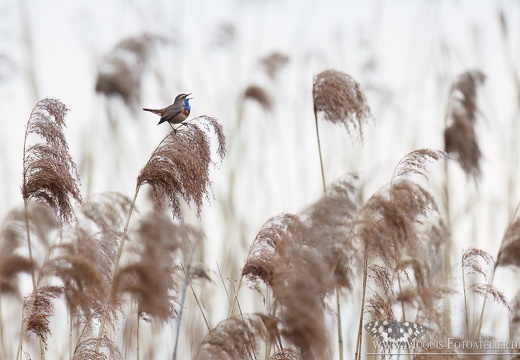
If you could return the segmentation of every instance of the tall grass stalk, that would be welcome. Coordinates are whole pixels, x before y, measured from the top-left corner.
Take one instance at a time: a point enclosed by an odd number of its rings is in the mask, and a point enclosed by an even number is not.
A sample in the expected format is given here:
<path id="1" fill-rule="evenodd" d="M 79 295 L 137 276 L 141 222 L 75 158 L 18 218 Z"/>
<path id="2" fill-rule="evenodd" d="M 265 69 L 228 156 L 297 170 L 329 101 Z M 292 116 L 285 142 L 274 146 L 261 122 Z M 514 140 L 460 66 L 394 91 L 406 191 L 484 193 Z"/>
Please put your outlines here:
<path id="1" fill-rule="evenodd" d="M 464 311 L 466 330 L 466 336 L 470 337 L 469 326 L 469 321 L 468 306 L 467 302 L 468 302 L 467 296 L 466 281 L 464 262 L 461 262 L 462 278 L 463 291 L 464 303 Z"/>
<path id="2" fill-rule="evenodd" d="M 450 186 L 449 159 L 444 160 L 444 182 L 443 186 L 444 208 L 446 223 L 447 228 L 451 230 L 451 218 L 450 195 Z M 444 320 L 443 322 L 444 326 L 444 330 L 446 334 L 451 334 L 450 300 L 447 296 L 445 301 Z M 451 270 L 451 240 L 445 245 L 444 254 L 443 271 L 445 274 L 449 274 Z M 464 295 L 466 289 L 464 287 Z M 466 303 L 466 296 L 464 296 L 465 300 Z M 445 119 L 447 120 L 447 116 Z"/>
<path id="3" fill-rule="evenodd" d="M 510 246 L 512 241 L 509 237 L 514 235 L 510 233 L 514 231 L 517 216 L 520 209 L 520 202 L 515 209 L 511 216 L 504 234 L 500 248 L 497 255 L 495 264 L 490 278 L 489 285 L 487 289 L 491 288 L 493 283 L 495 274 L 498 266 L 511 265 L 511 263 L 502 262 L 501 257 L 502 253 L 509 250 L 505 246 L 508 242 Z M 484 298 L 480 315 L 476 335 L 476 339 L 479 339 L 483 322 L 483 318 L 486 304 L 487 296 L 487 292 Z M 514 237 L 513 240 L 516 241 L 517 237 Z"/>
<path id="4" fill-rule="evenodd" d="M 115 289 L 115 284 L 114 280 L 118 270 L 124 246 L 128 231 L 130 220 L 134 210 L 136 201 L 141 185 L 138 185 L 136 188 L 132 203 L 127 217 L 121 240 L 119 245 L 118 252 L 115 260 L 114 269 L 113 269 L 109 287 L 105 303 L 105 306 L 109 306 L 113 293 Z M 101 321 L 100 327 L 98 333 L 98 337 L 96 345 L 96 353 L 99 349 L 103 335 L 109 311 L 105 307 Z"/>
<path id="5" fill-rule="evenodd" d="M 139 360 L 140 360 L 140 315 L 139 311 L 136 311 L 137 318 L 136 331 L 136 359 Z"/>
<path id="6" fill-rule="evenodd" d="M 367 279 L 368 269 L 367 270 L 368 259 L 367 254 L 365 254 L 363 266 L 363 273 L 362 292 L 361 307 L 361 311 L 359 322 L 356 345 L 355 359 L 361 359 L 362 344 L 362 340 L 363 336 L 362 333 L 363 319 L 364 307 L 366 296 Z"/>
<path id="7" fill-rule="evenodd" d="M 474 338 L 474 339 L 479 340 L 484 319 L 484 315 L 487 299 L 487 292 L 484 297 L 480 314 L 479 318 L 478 325 Z M 496 267 L 495 267 L 489 281 L 489 285 L 492 285 L 493 283 Z"/>
<path id="8" fill-rule="evenodd" d="M 212 331 L 208 321 L 204 312 L 197 296 L 195 292 L 191 282 L 189 278 L 189 274 L 182 263 L 181 262 L 181 267 L 184 273 L 195 300 L 197 304 L 203 318 L 206 326 L 209 333 Z"/>
<path id="9" fill-rule="evenodd" d="M 340 360 L 343 360 L 343 344 L 342 327 L 341 314 L 340 295 L 340 291 L 339 287 L 336 287 L 336 300 L 337 322 L 338 348 Z M 327 193 L 327 187 L 325 177 L 321 145 L 317 112 L 314 112 L 315 118 L 315 124 L 317 140 L 320 163 L 321 174 L 323 190 L 323 194 L 326 195 Z"/>

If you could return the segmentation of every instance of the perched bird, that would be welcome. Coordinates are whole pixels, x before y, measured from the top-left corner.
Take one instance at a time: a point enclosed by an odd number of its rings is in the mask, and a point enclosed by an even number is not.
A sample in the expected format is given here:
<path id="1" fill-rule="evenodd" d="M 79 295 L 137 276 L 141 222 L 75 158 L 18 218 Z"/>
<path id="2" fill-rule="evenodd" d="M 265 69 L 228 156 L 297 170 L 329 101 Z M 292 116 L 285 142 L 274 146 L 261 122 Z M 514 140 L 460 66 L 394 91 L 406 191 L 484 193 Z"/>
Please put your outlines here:
<path id="1" fill-rule="evenodd" d="M 181 94 L 177 95 L 177 96 L 172 104 L 162 109 L 155 109 L 143 108 L 144 111 L 148 111 L 161 116 L 161 118 L 158 125 L 164 122 L 168 122 L 174 131 L 176 131 L 172 124 L 180 124 L 187 119 L 190 113 L 191 107 L 189 103 L 190 98 L 187 97 L 192 94 L 191 93 L 187 94 Z"/>

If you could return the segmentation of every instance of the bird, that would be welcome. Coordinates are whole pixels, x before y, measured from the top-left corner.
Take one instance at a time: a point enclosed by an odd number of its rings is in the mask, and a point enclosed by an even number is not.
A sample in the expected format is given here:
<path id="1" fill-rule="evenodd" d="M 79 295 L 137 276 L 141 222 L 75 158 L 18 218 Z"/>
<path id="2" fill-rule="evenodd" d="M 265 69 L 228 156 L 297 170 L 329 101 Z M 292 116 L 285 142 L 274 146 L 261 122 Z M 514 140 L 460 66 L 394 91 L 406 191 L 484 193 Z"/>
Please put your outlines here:
<path id="1" fill-rule="evenodd" d="M 161 109 L 157 109 L 143 108 L 144 111 L 149 111 L 162 117 L 157 125 L 167 122 L 169 123 L 175 133 L 176 133 L 176 129 L 173 126 L 173 124 L 182 124 L 186 126 L 188 125 L 182 122 L 187 119 L 190 113 L 191 109 L 189 102 L 190 98 L 187 97 L 192 94 L 191 93 L 186 94 L 182 93 L 177 95 L 173 103 L 173 104 Z"/>

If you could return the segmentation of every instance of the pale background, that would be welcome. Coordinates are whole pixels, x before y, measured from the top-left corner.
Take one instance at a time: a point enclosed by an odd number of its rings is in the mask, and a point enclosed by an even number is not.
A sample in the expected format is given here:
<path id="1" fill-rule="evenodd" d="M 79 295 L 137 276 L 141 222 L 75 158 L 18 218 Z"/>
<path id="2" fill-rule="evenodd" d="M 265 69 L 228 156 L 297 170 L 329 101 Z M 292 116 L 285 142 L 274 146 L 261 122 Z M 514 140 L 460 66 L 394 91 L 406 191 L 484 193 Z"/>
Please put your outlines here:
<path id="1" fill-rule="evenodd" d="M 519 91 L 514 79 L 519 70 L 520 3 L 516 1 L 433 1 L 399 0 L 349 1 L 269 0 L 116 1 L 0 0 L 0 178 L 0 214 L 3 218 L 10 209 L 23 203 L 20 193 L 23 139 L 26 122 L 34 104 L 45 96 L 57 97 L 70 108 L 66 132 L 73 157 L 79 169 L 84 197 L 106 191 L 117 191 L 131 197 L 134 192 L 137 174 L 169 127 L 156 127 L 157 119 L 153 114 L 128 109 L 118 98 L 105 98 L 94 91 L 97 70 L 104 57 L 121 39 L 146 32 L 161 35 L 173 44 L 156 47 L 144 72 L 140 107 L 161 107 L 170 104 L 178 92 L 193 92 L 192 117 L 204 114 L 219 118 L 228 137 L 228 156 L 212 174 L 214 199 L 205 205 L 200 222 L 187 207 L 186 220 L 203 227 L 207 237 L 203 255 L 214 282 L 201 291 L 212 327 L 227 316 L 226 302 L 216 265 L 220 266 L 224 277 L 236 282 L 249 247 L 262 223 L 279 212 L 298 212 L 320 197 L 322 187 L 312 109 L 312 78 L 320 71 L 333 68 L 346 72 L 361 82 L 376 121 L 365 128 L 364 143 L 350 137 L 344 129 L 321 122 L 326 177 L 329 183 L 347 171 L 360 174 L 365 198 L 388 182 L 400 157 L 417 148 L 442 149 L 445 112 L 450 85 L 463 70 L 480 69 L 489 77 L 478 98 L 481 111 L 477 128 L 482 153 L 482 177 L 478 188 L 452 163 L 453 235 L 456 255 L 471 246 L 481 247 L 495 257 L 508 220 L 518 201 L 519 150 L 515 122 L 519 121 Z M 344 299 L 344 322 L 347 354 L 353 353 L 354 323 L 359 311 L 356 293 Z M 496 315 L 491 315 L 482 332 L 508 340 L 508 312 L 489 306 Z M 268 77 L 258 61 L 274 52 L 285 54 L 290 60 L 274 81 Z M 253 101 L 242 102 L 242 92 L 252 83 L 263 87 L 272 98 L 272 108 L 267 112 Z M 429 183 L 423 183 L 437 198 L 441 207 L 442 165 L 432 165 Z M 172 338 L 169 325 L 154 341 L 159 354 L 171 354 Z M 242 300 L 246 311 L 263 310 L 251 291 L 245 289 Z M 498 270 L 496 284 L 513 282 L 514 270 Z M 107 108 L 117 118 L 117 133 L 109 130 Z M 50 339 L 50 350 L 60 353 L 60 335 Z M 509 285 L 501 288 L 511 300 L 518 288 Z M 235 129 L 242 110 L 242 130 Z M 141 206 L 147 208 L 147 197 L 142 195 Z M 189 349 L 189 340 L 184 340 L 183 350 Z M 461 309 L 461 304 L 454 304 L 454 312 Z"/>

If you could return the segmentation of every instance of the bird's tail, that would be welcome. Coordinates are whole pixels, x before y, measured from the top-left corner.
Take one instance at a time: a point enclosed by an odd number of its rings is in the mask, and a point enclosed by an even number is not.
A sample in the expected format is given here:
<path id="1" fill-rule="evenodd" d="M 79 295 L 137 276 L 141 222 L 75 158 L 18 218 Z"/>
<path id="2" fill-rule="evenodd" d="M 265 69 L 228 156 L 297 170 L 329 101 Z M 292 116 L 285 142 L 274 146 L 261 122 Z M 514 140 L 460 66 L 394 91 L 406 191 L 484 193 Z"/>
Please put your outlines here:
<path id="1" fill-rule="evenodd" d="M 144 111 L 152 112 L 152 113 L 162 116 L 163 114 L 163 110 L 161 109 L 155 109 L 143 108 Z"/>

